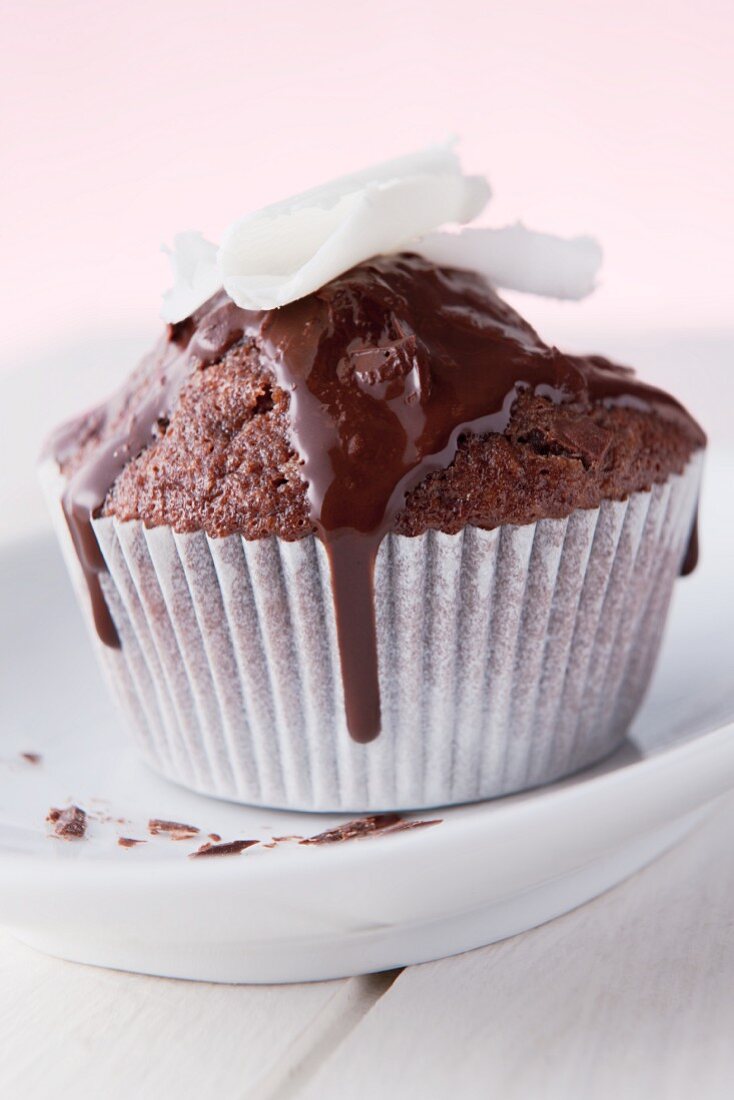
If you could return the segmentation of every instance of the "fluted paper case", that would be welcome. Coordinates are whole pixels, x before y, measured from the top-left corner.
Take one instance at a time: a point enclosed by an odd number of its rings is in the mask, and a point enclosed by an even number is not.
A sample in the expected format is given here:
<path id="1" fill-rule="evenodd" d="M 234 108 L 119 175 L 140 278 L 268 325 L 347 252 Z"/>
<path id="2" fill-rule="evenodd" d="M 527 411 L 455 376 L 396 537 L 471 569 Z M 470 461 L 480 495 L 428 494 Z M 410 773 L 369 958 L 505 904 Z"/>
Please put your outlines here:
<path id="1" fill-rule="evenodd" d="M 348 735 L 328 567 L 324 547 L 314 536 L 295 541 L 216 538 L 101 517 L 93 526 L 109 570 L 101 582 L 123 645 L 114 651 L 93 640 L 128 727 L 150 764 L 164 776 L 198 791 L 250 804 L 322 811 L 366 811 L 428 807 L 495 797 L 564 777 L 610 754 L 622 741 L 651 676 L 675 579 L 691 532 L 702 458 L 697 454 L 682 474 L 622 501 L 529 525 L 384 538 L 375 569 L 382 731 L 374 743 L 357 744 Z M 58 501 L 61 484 L 57 469 L 45 471 L 67 560 L 88 620 L 88 597 Z"/>

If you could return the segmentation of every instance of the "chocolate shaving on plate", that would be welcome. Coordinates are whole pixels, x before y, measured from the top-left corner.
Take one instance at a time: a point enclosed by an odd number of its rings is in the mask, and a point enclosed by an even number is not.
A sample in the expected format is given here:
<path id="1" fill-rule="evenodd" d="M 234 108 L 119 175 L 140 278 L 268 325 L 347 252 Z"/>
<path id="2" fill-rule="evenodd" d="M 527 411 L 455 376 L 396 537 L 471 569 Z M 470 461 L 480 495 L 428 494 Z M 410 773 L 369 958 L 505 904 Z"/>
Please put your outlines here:
<path id="1" fill-rule="evenodd" d="M 146 840 L 126 837 L 119 837 L 117 842 L 120 847 L 127 848 L 131 848 L 148 842 Z"/>
<path id="2" fill-rule="evenodd" d="M 30 764 L 34 765 L 38 765 L 42 762 L 42 758 L 41 754 L 33 752 L 22 752 L 18 755 L 23 759 Z"/>
<path id="3" fill-rule="evenodd" d="M 352 820 L 313 836 L 299 840 L 302 845 L 316 845 L 327 844 L 403 831 L 440 823 L 442 819 L 412 821 L 403 819 L 398 813 L 385 813 Z"/>
<path id="4" fill-rule="evenodd" d="M 247 839 L 243 839 L 217 844 L 206 843 L 194 852 L 190 854 L 189 858 L 196 858 L 222 856 L 238 854 L 248 848 L 259 843 L 257 840 Z"/>
<path id="5" fill-rule="evenodd" d="M 200 828 L 188 824 L 162 819 L 150 819 L 148 825 L 149 832 L 153 835 L 166 834 L 175 840 L 192 838 L 200 833 Z"/>
<path id="6" fill-rule="evenodd" d="M 51 808 L 47 815 L 46 821 L 53 826 L 53 836 L 67 840 L 80 839 L 85 837 L 87 822 L 87 815 L 85 811 L 76 805 L 71 805 L 63 809 Z"/>
<path id="7" fill-rule="evenodd" d="M 379 835 L 391 834 L 436 825 L 442 823 L 444 819 L 428 819 L 426 820 L 412 820 L 402 821 L 393 826 L 387 828 L 381 831 Z"/>

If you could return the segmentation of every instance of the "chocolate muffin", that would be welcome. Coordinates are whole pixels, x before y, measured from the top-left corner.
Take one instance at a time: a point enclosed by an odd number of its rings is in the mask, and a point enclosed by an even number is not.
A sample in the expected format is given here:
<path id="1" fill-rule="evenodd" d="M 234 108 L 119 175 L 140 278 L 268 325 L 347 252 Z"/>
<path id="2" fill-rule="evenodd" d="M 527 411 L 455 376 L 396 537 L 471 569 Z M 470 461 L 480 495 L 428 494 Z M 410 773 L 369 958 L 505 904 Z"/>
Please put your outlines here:
<path id="1" fill-rule="evenodd" d="M 196 789 L 247 802 L 324 810 L 400 809 L 495 796 L 563 776 L 610 753 L 623 739 L 652 671 L 675 575 L 689 566 L 704 433 L 676 400 L 601 357 L 569 356 L 547 345 L 478 275 L 405 253 L 366 261 L 307 297 L 273 311 L 244 311 L 222 291 L 166 334 L 113 400 L 60 430 L 48 448 L 77 575 L 84 579 L 98 644 L 128 718 L 150 760 L 160 771 Z"/>

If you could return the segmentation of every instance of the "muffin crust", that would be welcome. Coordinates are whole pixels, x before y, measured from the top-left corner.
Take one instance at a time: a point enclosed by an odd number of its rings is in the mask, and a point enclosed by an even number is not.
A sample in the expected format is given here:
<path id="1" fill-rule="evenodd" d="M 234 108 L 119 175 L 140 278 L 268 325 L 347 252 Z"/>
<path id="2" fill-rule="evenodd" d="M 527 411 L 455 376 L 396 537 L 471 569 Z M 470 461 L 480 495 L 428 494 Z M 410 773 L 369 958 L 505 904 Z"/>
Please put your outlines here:
<path id="1" fill-rule="evenodd" d="M 237 533 L 251 540 L 274 535 L 290 541 L 315 532 L 300 458 L 293 447 L 289 415 L 290 396 L 277 384 L 271 366 L 258 341 L 246 338 L 213 363 L 195 365 L 168 417 L 159 419 L 151 443 L 127 463 L 107 493 L 100 513 L 123 520 L 142 520 L 147 526 L 168 525 L 180 533 L 202 529 L 215 538 Z M 527 390 L 518 395 L 505 430 L 477 435 L 467 431 L 459 440 L 455 458 L 446 469 L 430 472 L 407 496 L 391 527 L 398 533 L 415 537 L 430 528 L 452 533 L 469 524 L 485 528 L 566 516 L 576 508 L 596 508 L 603 499 L 621 500 L 681 472 L 693 452 L 705 445 L 705 435 L 691 418 L 664 419 L 651 409 L 576 400 L 562 404 Z M 166 340 L 133 375 L 103 414 L 96 410 L 78 428 L 74 447 L 62 458 L 63 472 L 70 477 L 96 449 L 124 426 L 135 407 L 157 384 L 159 364 Z"/>

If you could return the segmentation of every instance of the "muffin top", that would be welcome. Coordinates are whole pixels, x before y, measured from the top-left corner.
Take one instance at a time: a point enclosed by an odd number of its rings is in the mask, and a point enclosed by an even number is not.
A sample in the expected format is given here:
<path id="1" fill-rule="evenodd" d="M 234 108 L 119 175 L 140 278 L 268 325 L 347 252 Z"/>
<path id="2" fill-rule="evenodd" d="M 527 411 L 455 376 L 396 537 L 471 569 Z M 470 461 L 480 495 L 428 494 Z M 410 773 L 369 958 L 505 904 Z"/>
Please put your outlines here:
<path id="1" fill-rule="evenodd" d="M 167 335 L 111 401 L 66 429 L 52 446 L 66 476 L 85 474 L 101 514 L 219 536 L 237 533 L 251 539 L 275 535 L 290 541 L 316 531 L 396 532 L 415 536 L 430 528 L 452 533 L 469 524 L 487 528 L 561 516 L 645 489 L 682 470 L 692 452 L 706 443 L 701 429 L 673 398 L 637 380 L 631 371 L 595 356 L 569 356 L 550 346 L 476 274 L 436 266 L 419 256 L 405 253 L 364 262 L 305 298 L 273 311 L 242 311 L 221 291 L 185 321 L 169 327 Z"/>

